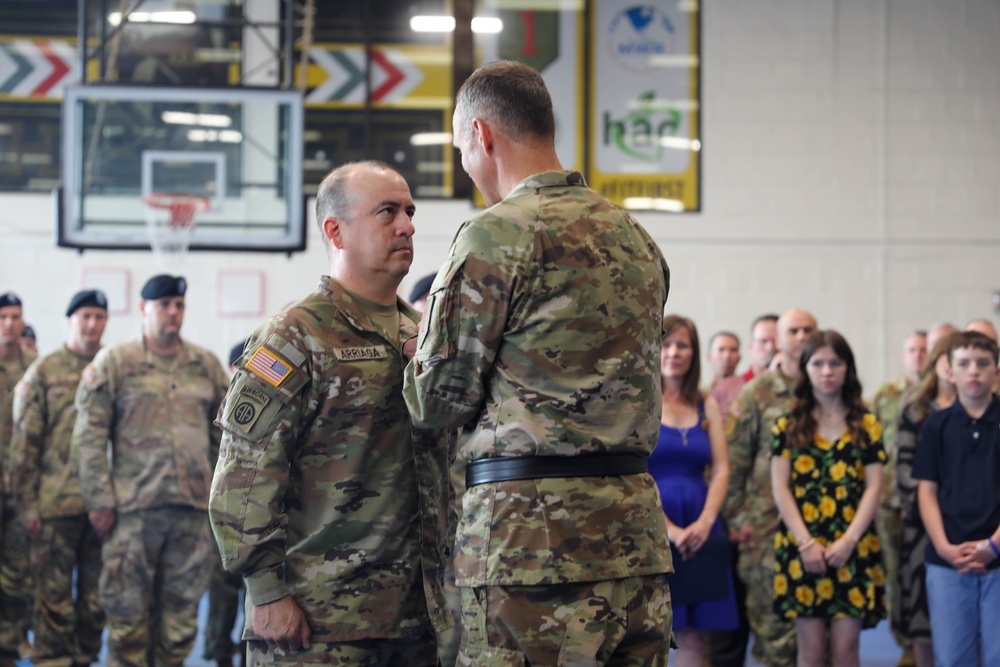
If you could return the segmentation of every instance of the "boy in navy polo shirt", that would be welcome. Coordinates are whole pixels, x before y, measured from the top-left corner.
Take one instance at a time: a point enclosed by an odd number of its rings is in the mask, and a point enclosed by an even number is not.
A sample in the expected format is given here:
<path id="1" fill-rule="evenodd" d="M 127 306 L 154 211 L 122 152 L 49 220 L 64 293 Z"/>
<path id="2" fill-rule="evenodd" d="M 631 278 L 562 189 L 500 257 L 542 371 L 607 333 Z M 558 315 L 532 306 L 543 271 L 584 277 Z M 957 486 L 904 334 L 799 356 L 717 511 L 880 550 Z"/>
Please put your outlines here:
<path id="1" fill-rule="evenodd" d="M 991 390 L 998 377 L 998 344 L 978 332 L 964 332 L 958 336 L 948 352 L 951 380 L 956 386 L 958 399 L 951 408 L 929 415 L 922 430 L 912 475 L 919 479 L 918 498 L 920 513 L 931 541 L 926 554 L 926 580 L 936 666 L 976 665 L 981 641 L 981 665 L 1000 665 L 1000 489 L 1000 401 Z"/>

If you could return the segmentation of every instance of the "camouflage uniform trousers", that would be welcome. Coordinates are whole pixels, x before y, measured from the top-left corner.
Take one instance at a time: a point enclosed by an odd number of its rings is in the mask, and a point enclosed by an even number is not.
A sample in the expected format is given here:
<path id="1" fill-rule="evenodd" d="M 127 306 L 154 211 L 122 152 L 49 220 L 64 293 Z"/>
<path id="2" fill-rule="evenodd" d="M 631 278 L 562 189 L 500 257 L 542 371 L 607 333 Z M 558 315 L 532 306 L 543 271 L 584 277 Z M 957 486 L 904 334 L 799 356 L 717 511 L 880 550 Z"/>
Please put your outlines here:
<path id="1" fill-rule="evenodd" d="M 312 643 L 309 649 L 289 653 L 280 649 L 273 643 L 250 640 L 247 655 L 247 667 L 261 667 L 268 666 L 295 667 L 299 665 L 336 665 L 340 667 L 434 667 L 438 664 L 436 643 L 432 631 L 418 637 L 405 638 L 376 639 L 328 644 L 324 643 Z"/>
<path id="2" fill-rule="evenodd" d="M 21 657 L 22 649 L 27 647 L 27 633 L 30 628 L 33 590 L 33 579 L 30 564 L 30 549 L 31 535 L 24 527 L 20 515 L 8 497 L 3 502 L 0 530 L 0 666 Z"/>
<path id="3" fill-rule="evenodd" d="M 238 615 L 243 582 L 242 575 L 226 572 L 217 553 L 211 555 L 213 562 L 208 587 L 208 616 L 204 633 L 205 637 L 203 657 L 207 660 L 214 660 L 222 667 L 232 665 L 232 657 L 238 649 L 232 639 L 233 628 Z M 245 641 L 240 652 L 245 656 Z"/>
<path id="4" fill-rule="evenodd" d="M 98 584 L 101 568 L 101 538 L 89 523 L 86 515 L 43 519 L 41 535 L 33 537 L 31 548 L 31 562 L 36 578 L 35 601 L 33 620 L 34 640 L 33 661 L 36 666 L 53 667 L 70 667 L 74 664 L 88 665 L 97 661 L 101 647 L 105 616 L 98 597 Z M 74 571 L 77 575 L 74 595 Z"/>
<path id="5" fill-rule="evenodd" d="M 773 540 L 767 540 L 765 545 L 758 544 L 752 549 L 741 551 L 738 563 L 738 572 L 747 589 L 746 610 L 750 627 L 754 635 L 752 657 L 759 662 L 770 667 L 794 667 L 797 660 L 797 648 L 794 623 L 778 616 L 773 610 L 774 592 L 774 562 Z"/>
<path id="6" fill-rule="evenodd" d="M 463 634 L 457 664 L 462 667 L 521 667 L 527 663 L 535 667 L 565 667 L 596 664 L 623 667 L 666 665 L 671 636 L 672 612 L 666 574 L 604 581 L 530 586 L 490 586 L 462 589 Z"/>
<path id="7" fill-rule="evenodd" d="M 197 631 L 197 606 L 206 588 L 213 554 L 205 529 L 206 511 L 185 507 L 170 507 L 119 513 L 115 527 L 102 552 L 103 566 L 100 578 L 100 597 L 107 616 L 108 634 L 108 667 L 180 666 L 192 650 Z"/>
<path id="8" fill-rule="evenodd" d="M 902 542 L 902 521 L 900 509 L 887 506 L 881 506 L 876 519 L 876 528 L 882 548 L 882 552 L 886 570 L 885 588 L 887 601 L 890 613 L 889 618 L 901 618 L 898 608 L 901 602 L 899 594 L 898 582 L 900 562 L 900 549 Z M 892 633 L 897 643 L 902 647 L 912 646 L 912 639 L 893 629 Z"/>

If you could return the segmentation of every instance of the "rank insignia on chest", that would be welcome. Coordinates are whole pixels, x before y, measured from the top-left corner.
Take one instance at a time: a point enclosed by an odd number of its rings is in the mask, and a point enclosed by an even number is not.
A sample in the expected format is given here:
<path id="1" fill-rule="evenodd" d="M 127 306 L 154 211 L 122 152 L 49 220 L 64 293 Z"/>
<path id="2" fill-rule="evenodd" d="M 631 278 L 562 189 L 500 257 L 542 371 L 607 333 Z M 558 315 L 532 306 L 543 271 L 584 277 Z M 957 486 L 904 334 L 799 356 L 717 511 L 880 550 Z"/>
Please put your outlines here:
<path id="1" fill-rule="evenodd" d="M 341 361 L 378 360 L 386 359 L 388 356 L 385 345 L 377 345 L 368 347 L 357 347 L 335 348 L 334 351 L 336 358 Z"/>
<path id="2" fill-rule="evenodd" d="M 263 347 L 259 347 L 254 353 L 250 359 L 246 364 L 245 368 L 257 375 L 276 387 L 280 386 L 292 371 L 291 366 Z"/>

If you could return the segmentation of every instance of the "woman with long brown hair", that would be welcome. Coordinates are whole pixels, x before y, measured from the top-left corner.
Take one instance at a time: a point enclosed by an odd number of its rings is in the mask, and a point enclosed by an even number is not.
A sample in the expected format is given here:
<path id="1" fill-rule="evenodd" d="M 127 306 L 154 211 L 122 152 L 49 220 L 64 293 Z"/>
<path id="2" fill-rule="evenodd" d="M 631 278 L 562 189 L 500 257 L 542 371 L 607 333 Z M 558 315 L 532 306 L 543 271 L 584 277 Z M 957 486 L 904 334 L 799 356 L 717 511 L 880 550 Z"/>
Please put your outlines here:
<path id="1" fill-rule="evenodd" d="M 677 574 L 670 580 L 673 603 L 673 632 L 679 648 L 674 657 L 676 667 L 701 667 L 704 661 L 704 631 L 712 629 L 732 629 L 739 625 L 727 561 L 728 539 L 717 517 L 727 489 L 729 466 L 721 412 L 716 400 L 700 391 L 700 351 L 697 330 L 691 319 L 669 314 L 664 319 L 661 358 L 662 416 L 658 443 L 649 460 L 649 470 L 658 485 L 666 518 L 668 537 L 674 549 Z M 708 484 L 705 479 L 706 465 L 710 471 Z"/>
<path id="2" fill-rule="evenodd" d="M 791 411 L 775 423 L 771 465 L 772 489 L 782 521 L 775 536 L 774 609 L 779 616 L 794 620 L 798 647 L 797 663 L 801 667 L 824 666 L 828 649 L 834 665 L 845 667 L 859 665 L 859 638 L 862 628 L 872 627 L 885 617 L 884 575 L 879 542 L 872 523 L 879 504 L 882 469 L 885 457 L 879 424 L 863 403 L 852 350 L 840 333 L 828 330 L 812 332 L 804 345 L 799 362 L 801 376 L 796 387 Z"/>
<path id="3" fill-rule="evenodd" d="M 916 667 L 932 667 L 934 660 L 925 578 L 925 553 L 929 540 L 917 506 L 917 481 L 911 477 L 920 431 L 928 415 L 953 405 L 957 397 L 956 390 L 948 375 L 948 350 L 957 333 L 952 333 L 939 338 L 922 368 L 920 381 L 911 400 L 901 409 L 897 437 L 896 465 L 898 486 L 901 496 L 902 520 L 903 524 L 898 581 L 900 604 L 893 609 L 892 626 L 894 630 L 913 640 Z"/>

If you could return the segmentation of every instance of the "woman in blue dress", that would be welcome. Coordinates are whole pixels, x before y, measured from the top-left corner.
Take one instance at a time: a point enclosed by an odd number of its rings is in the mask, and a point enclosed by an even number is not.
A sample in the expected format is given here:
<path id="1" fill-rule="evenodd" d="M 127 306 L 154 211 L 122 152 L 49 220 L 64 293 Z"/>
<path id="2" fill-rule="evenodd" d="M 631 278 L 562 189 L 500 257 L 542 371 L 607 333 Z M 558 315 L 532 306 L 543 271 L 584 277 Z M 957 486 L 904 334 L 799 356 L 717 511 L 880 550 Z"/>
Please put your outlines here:
<path id="1" fill-rule="evenodd" d="M 716 542 L 726 536 L 717 517 L 726 493 L 729 466 L 721 412 L 715 400 L 700 391 L 700 352 L 697 330 L 692 320 L 669 314 L 665 319 L 661 352 L 662 417 L 658 444 L 649 460 L 649 468 L 659 487 L 667 522 L 668 536 L 676 554 L 685 562 L 699 558 L 699 552 L 712 535 Z M 675 664 L 679 667 L 703 665 L 705 630 L 737 628 L 738 620 L 727 559 L 723 557 L 712 564 L 718 567 L 698 568 L 700 578 L 727 582 L 725 597 L 685 604 L 673 603 L 674 635 L 679 648 L 675 655 Z M 706 467 L 711 471 L 706 484 Z"/>

